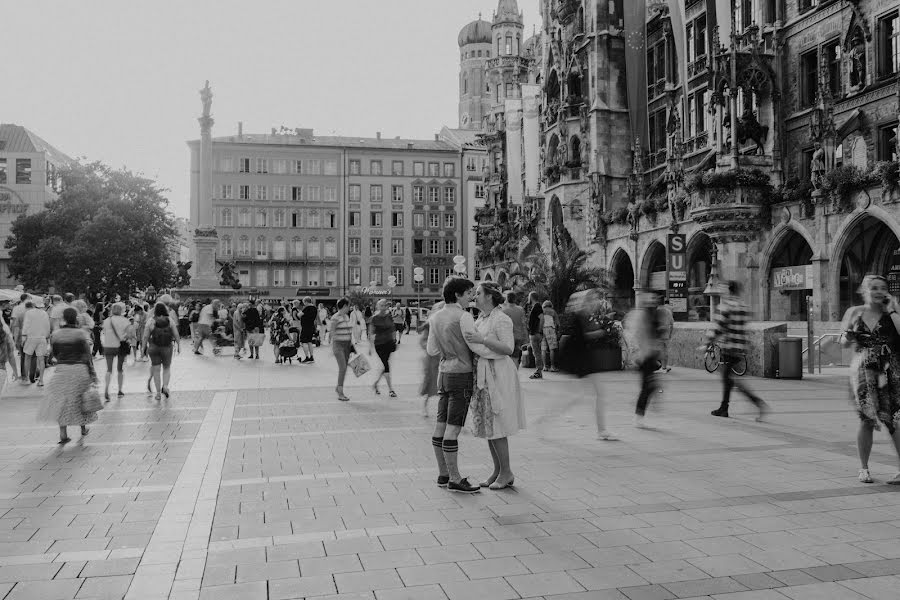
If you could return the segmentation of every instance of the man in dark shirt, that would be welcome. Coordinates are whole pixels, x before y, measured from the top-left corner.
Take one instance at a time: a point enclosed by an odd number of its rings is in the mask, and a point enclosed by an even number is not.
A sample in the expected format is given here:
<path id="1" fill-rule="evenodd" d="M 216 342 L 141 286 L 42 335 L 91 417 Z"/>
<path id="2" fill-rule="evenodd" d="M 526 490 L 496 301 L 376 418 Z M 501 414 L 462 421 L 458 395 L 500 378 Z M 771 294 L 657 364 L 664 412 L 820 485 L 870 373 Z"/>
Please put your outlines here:
<path id="1" fill-rule="evenodd" d="M 541 316 L 543 312 L 541 303 L 536 292 L 530 292 L 528 298 L 528 322 L 527 327 L 531 345 L 531 351 L 534 357 L 536 370 L 530 377 L 530 379 L 542 379 L 543 366 L 542 347 L 543 335 L 541 327 Z"/>

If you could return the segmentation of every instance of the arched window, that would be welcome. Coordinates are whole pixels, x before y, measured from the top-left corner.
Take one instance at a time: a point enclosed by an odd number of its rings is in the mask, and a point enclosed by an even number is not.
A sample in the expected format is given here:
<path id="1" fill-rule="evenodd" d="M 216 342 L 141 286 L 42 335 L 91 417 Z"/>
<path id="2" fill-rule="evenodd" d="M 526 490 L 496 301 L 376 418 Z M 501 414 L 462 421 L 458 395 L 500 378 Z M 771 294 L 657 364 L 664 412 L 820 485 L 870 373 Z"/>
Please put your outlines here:
<path id="1" fill-rule="evenodd" d="M 468 93 L 468 79 L 467 75 L 464 75 L 463 80 L 463 93 L 466 94 Z"/>
<path id="2" fill-rule="evenodd" d="M 221 244 L 221 251 L 223 256 L 231 256 L 233 252 L 232 241 L 231 236 L 223 236 Z"/>
<path id="3" fill-rule="evenodd" d="M 226 208 L 222 210 L 222 225 L 228 227 L 232 226 L 233 224 L 232 212 L 230 208 Z"/>
<path id="4" fill-rule="evenodd" d="M 513 44 L 512 39 L 513 39 L 511 35 L 507 35 L 506 38 L 505 51 L 506 55 L 511 55 L 513 51 Z"/>
<path id="5" fill-rule="evenodd" d="M 266 240 L 265 236 L 259 236 L 256 241 L 256 258 L 268 258 L 268 249 Z"/>
<path id="6" fill-rule="evenodd" d="M 241 236 L 239 240 L 239 246 L 238 251 L 240 256 L 246 257 L 250 257 L 250 241 L 248 236 Z"/>
<path id="7" fill-rule="evenodd" d="M 282 227 L 282 228 L 286 226 L 285 221 L 285 210 L 276 210 L 274 220 L 274 226 L 277 227 Z"/>
<path id="8" fill-rule="evenodd" d="M 256 227 L 267 227 L 267 215 L 265 209 L 259 209 L 256 213 Z"/>
<path id="9" fill-rule="evenodd" d="M 319 258 L 321 255 L 321 251 L 319 239 L 316 237 L 314 237 L 309 240 L 307 248 L 308 256 L 310 258 Z"/>
<path id="10" fill-rule="evenodd" d="M 240 211 L 238 225 L 242 227 L 247 227 L 251 226 L 251 219 L 250 210 L 247 208 L 242 208 Z"/>
<path id="11" fill-rule="evenodd" d="M 336 241 L 334 237 L 330 237 L 325 240 L 324 247 L 324 254 L 325 258 L 337 258 L 337 250 Z"/>
<path id="12" fill-rule="evenodd" d="M 303 257 L 304 253 L 304 247 L 303 240 L 297 236 L 292 239 L 292 250 L 293 256 L 298 258 Z"/>
<path id="13" fill-rule="evenodd" d="M 571 143 L 571 149 L 569 159 L 570 164 L 574 166 L 581 166 L 581 144 L 579 138 L 573 135 Z"/>

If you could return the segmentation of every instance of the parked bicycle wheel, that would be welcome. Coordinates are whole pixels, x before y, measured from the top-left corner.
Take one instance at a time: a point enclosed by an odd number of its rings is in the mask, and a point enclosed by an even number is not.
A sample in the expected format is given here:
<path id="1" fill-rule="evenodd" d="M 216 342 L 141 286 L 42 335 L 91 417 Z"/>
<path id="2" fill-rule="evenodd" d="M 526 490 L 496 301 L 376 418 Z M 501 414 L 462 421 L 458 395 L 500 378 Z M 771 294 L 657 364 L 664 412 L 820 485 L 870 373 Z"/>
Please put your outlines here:
<path id="1" fill-rule="evenodd" d="M 707 348 L 704 359 L 704 366 L 709 373 L 715 373 L 720 363 L 720 350 L 718 345 L 710 344 Z"/>
<path id="2" fill-rule="evenodd" d="M 747 370 L 747 361 L 746 356 L 740 355 L 738 359 L 734 361 L 731 365 L 731 369 L 734 374 L 740 376 L 744 375 Z"/>

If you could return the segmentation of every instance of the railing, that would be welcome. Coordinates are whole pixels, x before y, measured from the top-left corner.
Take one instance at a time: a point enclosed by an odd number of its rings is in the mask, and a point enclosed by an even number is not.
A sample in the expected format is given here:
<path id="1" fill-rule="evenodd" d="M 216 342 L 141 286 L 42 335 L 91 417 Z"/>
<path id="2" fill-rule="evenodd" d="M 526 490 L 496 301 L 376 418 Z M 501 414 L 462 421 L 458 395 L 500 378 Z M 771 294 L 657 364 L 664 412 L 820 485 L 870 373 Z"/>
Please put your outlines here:
<path id="1" fill-rule="evenodd" d="M 666 161 L 667 155 L 667 149 L 662 149 L 656 152 L 648 154 L 648 167 L 651 168 L 660 165 Z"/>
<path id="2" fill-rule="evenodd" d="M 820 375 L 822 371 L 822 361 L 821 357 L 823 341 L 829 339 L 839 340 L 842 334 L 834 333 L 827 333 L 820 336 L 813 341 L 813 350 L 816 354 L 816 358 L 814 364 L 814 369 L 816 361 L 818 364 L 818 371 Z M 808 346 L 803 349 L 801 355 L 804 356 L 808 356 L 810 348 Z M 806 341 L 806 336 L 789 336 L 787 337 L 800 338 Z"/>
<path id="3" fill-rule="evenodd" d="M 666 81 L 665 79 L 661 79 L 653 83 L 648 86 L 648 99 L 651 100 L 657 98 L 665 93 Z"/>
<path id="4" fill-rule="evenodd" d="M 523 69 L 527 69 L 532 61 L 532 59 L 509 55 L 504 55 L 488 59 L 485 66 L 489 69 L 510 67 L 514 67 Z"/>
<path id="5" fill-rule="evenodd" d="M 688 64 L 688 77 L 692 78 L 705 73 L 708 67 L 708 55 L 703 55 Z"/>
<path id="6" fill-rule="evenodd" d="M 690 154 L 696 151 L 704 149 L 708 146 L 709 136 L 708 132 L 704 131 L 689 139 L 684 142 L 684 149 L 683 147 L 684 154 Z"/>

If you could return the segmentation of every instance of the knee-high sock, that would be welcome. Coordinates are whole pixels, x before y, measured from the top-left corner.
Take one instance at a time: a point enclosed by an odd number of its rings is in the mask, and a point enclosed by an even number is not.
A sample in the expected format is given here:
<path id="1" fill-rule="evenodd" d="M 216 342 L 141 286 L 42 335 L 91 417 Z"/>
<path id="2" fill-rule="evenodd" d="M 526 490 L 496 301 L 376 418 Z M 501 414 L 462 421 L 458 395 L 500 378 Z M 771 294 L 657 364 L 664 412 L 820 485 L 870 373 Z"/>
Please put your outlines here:
<path id="1" fill-rule="evenodd" d="M 457 464 L 457 456 L 458 444 L 457 440 L 453 440 L 443 439 L 443 454 L 449 477 L 451 482 L 459 482 L 461 478 Z"/>
<path id="2" fill-rule="evenodd" d="M 439 471 L 439 476 L 446 476 L 448 475 L 446 462 L 444 457 L 443 446 L 443 438 L 439 437 L 432 437 L 433 448 Z"/>

